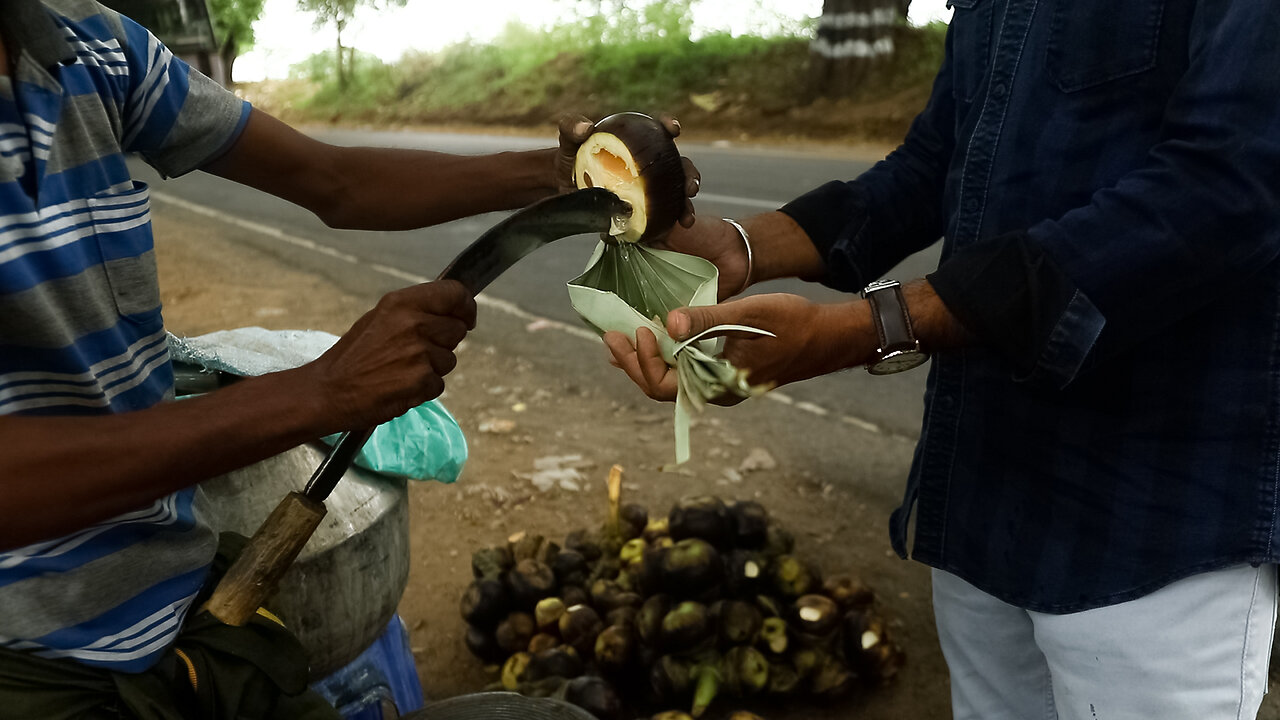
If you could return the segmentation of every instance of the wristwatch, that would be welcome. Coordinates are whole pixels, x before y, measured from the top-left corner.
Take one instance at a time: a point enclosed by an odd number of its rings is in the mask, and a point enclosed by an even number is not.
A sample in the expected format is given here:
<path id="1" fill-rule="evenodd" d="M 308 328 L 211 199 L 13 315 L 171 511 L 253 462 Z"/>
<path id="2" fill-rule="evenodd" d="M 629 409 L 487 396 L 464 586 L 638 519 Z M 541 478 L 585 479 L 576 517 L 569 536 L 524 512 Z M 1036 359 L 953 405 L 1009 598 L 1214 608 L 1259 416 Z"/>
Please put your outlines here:
<path id="1" fill-rule="evenodd" d="M 866 364 L 867 371 L 874 375 L 885 375 L 904 371 L 918 366 L 928 360 L 928 354 L 921 350 L 919 342 L 914 336 L 900 284 L 893 280 L 881 280 L 866 286 L 862 292 L 863 297 L 869 301 L 879 344 L 873 359 Z"/>

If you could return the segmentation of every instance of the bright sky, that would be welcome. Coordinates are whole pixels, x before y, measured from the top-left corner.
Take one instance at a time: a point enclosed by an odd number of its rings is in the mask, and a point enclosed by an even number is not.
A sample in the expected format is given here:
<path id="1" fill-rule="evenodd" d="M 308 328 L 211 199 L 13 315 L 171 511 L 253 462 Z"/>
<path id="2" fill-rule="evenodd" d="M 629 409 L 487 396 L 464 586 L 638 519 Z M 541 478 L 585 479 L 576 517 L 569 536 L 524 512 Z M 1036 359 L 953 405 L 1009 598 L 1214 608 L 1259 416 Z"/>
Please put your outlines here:
<path id="1" fill-rule="evenodd" d="M 485 0 L 473 3 L 447 3 L 430 0 L 409 0 L 405 8 L 378 12 L 364 11 L 344 34 L 344 43 L 393 63 L 407 50 L 433 50 L 467 38 L 482 41 L 494 38 L 509 21 L 518 21 L 533 28 L 554 24 L 565 10 L 565 4 L 554 0 Z M 311 15 L 297 10 L 297 0 L 267 0 L 262 18 L 255 26 L 256 49 L 240 57 L 235 64 L 235 80 L 244 82 L 287 75 L 289 67 L 318 52 L 330 49 L 336 40 L 332 28 L 314 29 Z M 698 4 L 694 22 L 705 31 L 727 30 L 737 33 L 768 28 L 778 15 L 794 18 L 819 16 L 823 0 L 703 0 Z M 945 0 L 912 0 L 910 20 L 917 24 L 948 19 L 951 11 L 945 8 Z"/>

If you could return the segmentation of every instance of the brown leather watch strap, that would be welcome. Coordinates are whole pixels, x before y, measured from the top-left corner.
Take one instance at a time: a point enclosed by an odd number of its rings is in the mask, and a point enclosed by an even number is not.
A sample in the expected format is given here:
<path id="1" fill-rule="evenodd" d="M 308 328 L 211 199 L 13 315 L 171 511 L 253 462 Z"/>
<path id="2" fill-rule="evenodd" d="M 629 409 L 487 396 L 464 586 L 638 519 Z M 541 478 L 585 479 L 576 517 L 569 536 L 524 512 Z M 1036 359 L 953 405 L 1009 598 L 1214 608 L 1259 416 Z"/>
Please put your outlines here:
<path id="1" fill-rule="evenodd" d="M 895 281 L 884 281 L 869 286 L 862 292 L 872 308 L 874 322 L 878 336 L 879 350 L 881 354 L 897 351 L 915 349 L 917 344 L 906 307 L 900 284 Z"/>

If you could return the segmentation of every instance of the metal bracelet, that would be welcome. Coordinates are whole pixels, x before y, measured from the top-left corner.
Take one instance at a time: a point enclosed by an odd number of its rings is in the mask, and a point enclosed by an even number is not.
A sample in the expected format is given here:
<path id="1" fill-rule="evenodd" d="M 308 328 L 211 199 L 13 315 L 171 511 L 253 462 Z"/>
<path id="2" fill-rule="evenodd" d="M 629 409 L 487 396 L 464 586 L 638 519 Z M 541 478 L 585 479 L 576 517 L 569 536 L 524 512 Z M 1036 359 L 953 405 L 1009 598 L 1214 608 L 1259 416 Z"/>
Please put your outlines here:
<path id="1" fill-rule="evenodd" d="M 742 225 L 733 219 L 727 217 L 722 219 L 736 230 L 742 239 L 745 248 L 747 265 L 746 272 L 742 285 L 733 295 L 741 294 L 750 285 L 753 272 L 753 253 L 748 233 Z"/>

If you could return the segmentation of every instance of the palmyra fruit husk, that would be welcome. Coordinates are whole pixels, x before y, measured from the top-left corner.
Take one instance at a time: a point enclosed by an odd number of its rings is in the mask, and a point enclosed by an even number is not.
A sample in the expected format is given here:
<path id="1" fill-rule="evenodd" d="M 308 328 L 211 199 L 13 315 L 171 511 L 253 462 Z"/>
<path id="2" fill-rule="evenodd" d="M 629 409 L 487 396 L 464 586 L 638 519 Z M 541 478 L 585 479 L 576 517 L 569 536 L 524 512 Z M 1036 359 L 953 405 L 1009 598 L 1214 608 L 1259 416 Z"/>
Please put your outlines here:
<path id="1" fill-rule="evenodd" d="M 597 123 L 592 134 L 579 146 L 574 165 L 575 182 L 578 188 L 602 187 L 612 191 L 632 206 L 632 214 L 625 224 L 615 223 L 609 234 L 618 242 L 633 243 L 652 239 L 663 234 L 675 224 L 685 204 L 685 176 L 681 159 L 673 140 L 658 121 L 642 113 L 624 112 L 607 117 Z"/>

